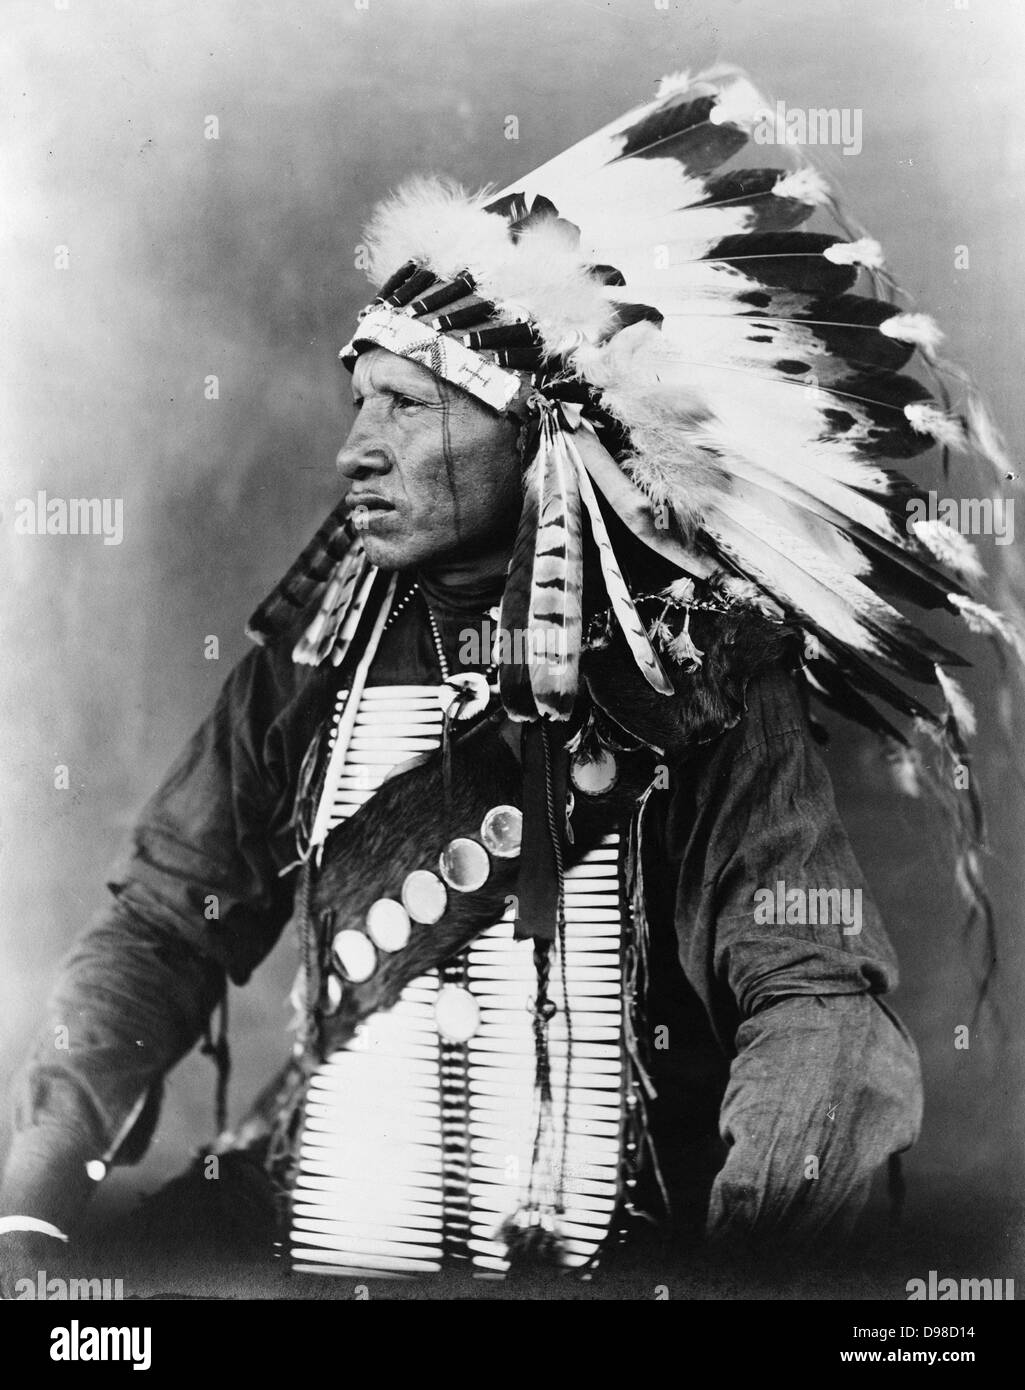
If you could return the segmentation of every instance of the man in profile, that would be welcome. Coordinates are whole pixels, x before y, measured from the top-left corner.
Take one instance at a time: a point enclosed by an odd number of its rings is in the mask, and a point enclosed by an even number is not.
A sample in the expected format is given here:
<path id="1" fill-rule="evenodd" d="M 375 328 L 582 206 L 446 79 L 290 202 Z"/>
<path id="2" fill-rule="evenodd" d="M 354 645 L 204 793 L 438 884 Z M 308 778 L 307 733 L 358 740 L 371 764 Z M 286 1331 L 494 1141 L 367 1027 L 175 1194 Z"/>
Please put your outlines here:
<path id="1" fill-rule="evenodd" d="M 70 1031 L 70 1049 L 57 1054 L 45 1029 L 17 1093 L 17 1128 L 0 1193 L 0 1245 L 7 1274 L 52 1264 L 108 1163 L 138 1159 L 155 1127 L 163 1076 L 203 1037 L 228 981 L 242 986 L 292 921 L 300 945 L 291 1059 L 223 1149 L 216 1241 L 268 1256 L 278 1240 L 293 1270 L 353 1277 L 599 1271 L 615 1246 L 657 1226 L 673 1251 L 811 1249 L 848 1236 L 880 1166 L 916 1139 L 921 1105 L 917 1052 L 882 997 L 896 982 L 896 961 L 844 832 L 808 726 L 808 691 L 895 740 L 903 738 L 866 696 L 954 732 L 874 671 L 877 661 L 951 695 L 950 660 L 875 592 L 876 574 L 959 605 L 965 591 L 936 568 L 926 540 L 895 533 L 877 494 L 892 484 L 874 460 L 923 451 L 940 411 L 901 369 L 916 350 L 916 326 L 879 301 L 853 293 L 867 247 L 797 228 L 826 197 L 810 169 L 717 171 L 746 145 L 756 107 L 740 77 L 665 82 L 659 96 L 490 201 L 429 181 L 407 188 L 379 209 L 368 233 L 377 292 L 344 350 L 357 417 L 337 459 L 345 497 L 250 624 L 257 642 L 139 820 L 106 910 L 66 959 L 50 1010 Z M 190 1180 L 174 1190 L 174 1216 L 208 1197 Z M 652 272 L 647 235 L 674 248 L 670 266 Z M 811 371 L 821 392 L 793 389 Z"/>

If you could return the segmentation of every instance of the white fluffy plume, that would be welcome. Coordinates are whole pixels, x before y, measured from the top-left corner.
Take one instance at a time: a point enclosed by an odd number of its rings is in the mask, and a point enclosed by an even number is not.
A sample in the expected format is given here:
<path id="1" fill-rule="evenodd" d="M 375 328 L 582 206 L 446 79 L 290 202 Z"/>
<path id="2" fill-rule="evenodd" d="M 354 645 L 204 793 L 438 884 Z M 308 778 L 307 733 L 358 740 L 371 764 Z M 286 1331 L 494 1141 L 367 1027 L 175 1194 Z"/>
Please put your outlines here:
<path id="1" fill-rule="evenodd" d="M 945 336 L 934 319 L 929 315 L 909 312 L 896 314 L 879 325 L 879 332 L 900 341 L 914 344 L 930 355 L 934 354 Z"/>
<path id="2" fill-rule="evenodd" d="M 826 248 L 822 253 L 823 257 L 836 265 L 857 265 L 872 269 L 882 269 L 884 265 L 884 255 L 879 242 L 867 236 L 851 242 L 839 242 Z"/>
<path id="3" fill-rule="evenodd" d="M 472 195 L 457 184 L 437 179 L 418 179 L 407 183 L 377 208 L 363 236 L 369 252 L 369 278 L 379 286 L 403 264 L 411 259 L 446 280 L 468 270 L 482 294 L 495 303 L 505 318 L 532 320 L 550 354 L 563 353 L 588 342 L 598 342 L 611 325 L 615 313 L 580 249 L 575 228 L 558 218 L 541 219 L 524 228 L 515 244 L 509 236 L 505 216 L 484 211 L 491 195 L 483 192 Z"/>
<path id="4" fill-rule="evenodd" d="M 910 528 L 916 539 L 920 541 L 934 557 L 956 574 L 971 582 L 981 582 L 984 577 L 984 570 L 974 547 L 962 534 L 946 523 L 935 519 L 924 518 L 910 522 Z"/>
<path id="5" fill-rule="evenodd" d="M 793 199 L 815 205 L 825 204 L 831 196 L 828 183 L 818 170 L 810 166 L 804 166 L 781 177 L 773 187 L 772 192 L 774 196 Z"/>
<path id="6" fill-rule="evenodd" d="M 467 269 L 472 275 L 501 258 L 510 245 L 504 217 L 483 211 L 490 197 L 485 191 L 472 195 L 455 182 L 421 177 L 407 182 L 377 207 L 363 234 L 369 255 L 368 278 L 379 287 L 406 262 L 412 260 L 433 270 L 439 277 L 448 279 Z"/>
<path id="7" fill-rule="evenodd" d="M 978 634 L 1000 637 L 1014 649 L 1020 661 L 1025 665 L 1025 633 L 1006 615 L 979 602 L 956 594 L 950 594 L 947 602 L 957 609 L 969 630 Z"/>
<path id="8" fill-rule="evenodd" d="M 576 230 L 566 222 L 551 217 L 525 227 L 515 244 L 507 238 L 501 254 L 475 274 L 480 292 L 495 303 L 509 318 L 529 318 L 538 329 L 548 353 L 559 354 L 599 340 L 611 326 L 615 311 L 603 293 L 602 281 L 590 273 L 588 263 L 581 254 Z"/>
<path id="9" fill-rule="evenodd" d="M 721 493 L 726 481 L 722 465 L 708 452 L 710 415 L 707 403 L 696 390 L 681 389 L 668 370 L 673 350 L 660 329 L 650 322 L 641 322 L 624 329 L 600 347 L 584 347 L 573 356 L 573 367 L 602 393 L 602 404 L 629 429 L 633 453 L 622 464 L 656 507 L 665 504 L 673 510 L 685 534 L 691 533 L 704 508 Z"/>
<path id="10" fill-rule="evenodd" d="M 904 414 L 914 430 L 919 433 L 931 435 L 939 443 L 954 448 L 963 448 L 967 442 L 963 425 L 958 419 L 948 414 L 935 405 L 924 402 L 914 402 L 904 407 Z"/>

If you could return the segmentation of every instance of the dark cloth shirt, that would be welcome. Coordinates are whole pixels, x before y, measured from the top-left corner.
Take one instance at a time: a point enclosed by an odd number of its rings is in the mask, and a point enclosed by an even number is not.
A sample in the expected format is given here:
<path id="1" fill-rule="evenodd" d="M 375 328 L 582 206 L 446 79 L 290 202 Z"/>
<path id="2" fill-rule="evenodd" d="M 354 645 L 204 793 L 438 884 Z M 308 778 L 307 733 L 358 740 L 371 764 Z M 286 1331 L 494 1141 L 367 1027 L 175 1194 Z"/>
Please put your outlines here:
<path id="1" fill-rule="evenodd" d="M 647 1019 L 655 1035 L 653 1126 L 669 1191 L 688 1222 L 719 1239 L 803 1239 L 843 1226 L 859 1208 L 878 1165 L 915 1140 L 920 1118 L 920 1080 L 915 1047 L 880 997 L 896 983 L 896 961 L 838 816 L 826 770 L 812 743 L 792 679 L 781 671 L 751 681 L 746 715 L 735 728 L 668 771 L 667 786 L 651 795 L 643 820 L 643 871 L 654 978 Z M 52 1025 L 45 1030 L 18 1087 L 9 1183 L 44 1217 L 70 1219 L 39 1179 L 50 1157 L 71 1150 L 100 1157 L 131 1132 L 133 1156 L 145 1149 L 158 1107 L 139 1108 L 164 1075 L 200 1038 L 226 980 L 242 986 L 274 946 L 293 910 L 296 853 L 291 818 L 302 759 L 339 686 L 337 670 L 294 666 L 290 641 L 249 653 L 230 675 L 216 704 L 142 812 L 110 884 L 111 903 L 77 941 L 63 965 L 49 1015 L 70 1028 L 68 1049 L 54 1049 Z M 438 668 L 427 623 L 413 605 L 386 634 L 371 669 L 371 685 L 438 680 Z M 861 895 L 857 931 L 838 921 L 766 920 L 755 890 L 771 890 L 774 918 L 779 883 L 785 892 L 838 889 Z M 464 613 L 437 609 L 446 648 L 455 656 Z"/>

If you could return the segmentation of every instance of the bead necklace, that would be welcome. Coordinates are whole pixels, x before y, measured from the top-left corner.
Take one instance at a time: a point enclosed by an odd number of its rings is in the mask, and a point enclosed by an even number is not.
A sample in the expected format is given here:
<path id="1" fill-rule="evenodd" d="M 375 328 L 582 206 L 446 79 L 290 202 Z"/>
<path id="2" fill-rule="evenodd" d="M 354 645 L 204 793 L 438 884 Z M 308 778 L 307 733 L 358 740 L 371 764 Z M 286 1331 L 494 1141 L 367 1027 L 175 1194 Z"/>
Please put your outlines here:
<path id="1" fill-rule="evenodd" d="M 382 637 L 407 607 L 415 596 L 419 594 L 423 601 L 427 615 L 433 643 L 443 683 L 449 681 L 452 675 L 450 664 L 445 652 L 437 619 L 419 585 L 415 581 L 392 609 L 382 631 Z M 499 662 L 494 661 L 481 673 L 489 685 L 498 670 Z"/>

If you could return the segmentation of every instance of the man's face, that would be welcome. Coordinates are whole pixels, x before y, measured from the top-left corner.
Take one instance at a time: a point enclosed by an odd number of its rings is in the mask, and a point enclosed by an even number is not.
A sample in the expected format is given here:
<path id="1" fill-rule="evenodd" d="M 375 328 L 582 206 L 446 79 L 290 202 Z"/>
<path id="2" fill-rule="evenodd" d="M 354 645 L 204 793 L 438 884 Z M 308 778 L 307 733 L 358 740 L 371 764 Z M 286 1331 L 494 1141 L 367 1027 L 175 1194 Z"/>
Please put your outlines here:
<path id="1" fill-rule="evenodd" d="M 382 349 L 372 349 L 357 358 L 351 384 L 357 416 L 336 461 L 342 475 L 350 481 L 346 504 L 371 561 L 386 570 L 429 567 L 454 561 L 464 561 L 508 548 L 515 536 L 522 501 L 515 423 L 438 378 L 425 368 Z"/>

